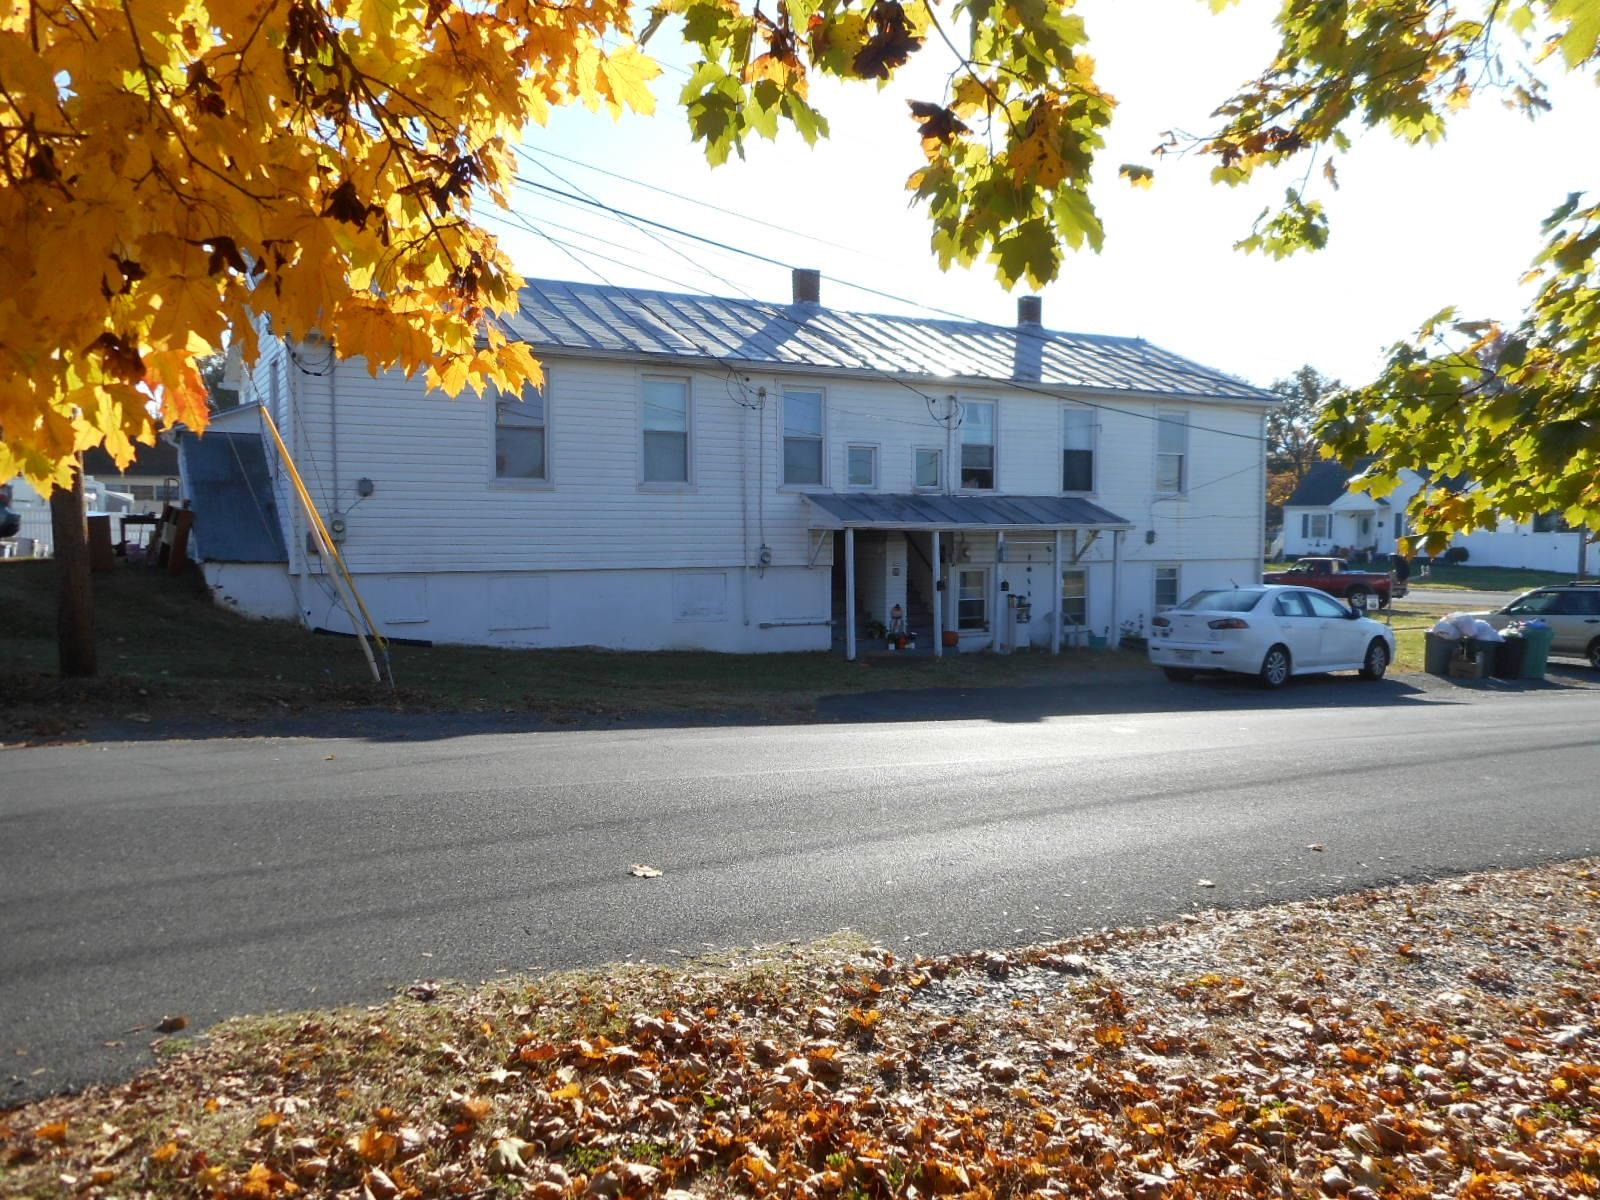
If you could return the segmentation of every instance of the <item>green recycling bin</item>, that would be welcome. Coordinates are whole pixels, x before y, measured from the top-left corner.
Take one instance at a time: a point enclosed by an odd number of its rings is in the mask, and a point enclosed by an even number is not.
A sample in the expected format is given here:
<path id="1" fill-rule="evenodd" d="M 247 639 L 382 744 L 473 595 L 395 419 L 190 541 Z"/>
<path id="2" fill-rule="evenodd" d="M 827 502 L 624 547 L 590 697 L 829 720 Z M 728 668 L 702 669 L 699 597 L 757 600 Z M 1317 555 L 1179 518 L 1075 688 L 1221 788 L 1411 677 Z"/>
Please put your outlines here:
<path id="1" fill-rule="evenodd" d="M 1541 680 L 1545 678 L 1549 654 L 1554 638 L 1554 630 L 1547 628 L 1525 627 L 1518 632 L 1526 647 L 1518 679 Z"/>
<path id="2" fill-rule="evenodd" d="M 1425 673 L 1445 677 L 1449 672 L 1449 664 L 1452 657 L 1457 651 L 1460 645 L 1460 640 L 1440 637 L 1428 631 L 1425 635 Z"/>

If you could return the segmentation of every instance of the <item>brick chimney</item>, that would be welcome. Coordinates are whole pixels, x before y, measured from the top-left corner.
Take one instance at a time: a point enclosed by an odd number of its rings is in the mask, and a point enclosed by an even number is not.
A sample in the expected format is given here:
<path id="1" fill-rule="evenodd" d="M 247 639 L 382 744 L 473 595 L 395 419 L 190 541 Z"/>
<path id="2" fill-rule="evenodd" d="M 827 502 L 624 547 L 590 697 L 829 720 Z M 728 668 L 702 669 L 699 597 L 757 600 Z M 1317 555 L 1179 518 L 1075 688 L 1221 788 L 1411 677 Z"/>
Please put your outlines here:
<path id="1" fill-rule="evenodd" d="M 1017 323 L 1019 327 L 1040 327 L 1042 323 L 1042 296 L 1019 296 L 1017 303 Z"/>
<path id="2" fill-rule="evenodd" d="M 820 271 L 816 269 L 802 268 L 794 268 L 792 274 L 793 303 L 798 304 L 820 304 Z"/>

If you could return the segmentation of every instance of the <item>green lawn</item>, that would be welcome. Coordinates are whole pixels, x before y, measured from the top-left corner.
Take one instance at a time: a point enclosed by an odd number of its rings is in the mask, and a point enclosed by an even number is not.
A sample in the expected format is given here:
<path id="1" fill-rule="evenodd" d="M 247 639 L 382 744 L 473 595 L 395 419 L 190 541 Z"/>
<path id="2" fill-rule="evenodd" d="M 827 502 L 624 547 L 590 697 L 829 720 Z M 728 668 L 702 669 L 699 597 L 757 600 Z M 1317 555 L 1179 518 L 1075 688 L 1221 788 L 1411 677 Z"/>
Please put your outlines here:
<path id="1" fill-rule="evenodd" d="M 381 705 L 417 710 L 535 713 L 561 721 L 644 714 L 735 715 L 804 720 L 822 695 L 888 689 L 1078 683 L 1104 668 L 1143 668 L 1143 654 L 1084 651 L 1002 657 L 983 653 L 934 659 L 887 654 L 851 664 L 829 653 L 738 655 L 690 652 L 613 652 L 591 649 L 535 651 L 456 646 L 391 647 L 397 694 L 373 685 L 355 641 L 316 635 L 290 623 L 247 620 L 213 605 L 195 576 L 175 580 L 158 571 L 126 567 L 95 577 L 96 629 L 101 677 L 86 682 L 56 679 L 54 568 L 52 562 L 0 562 L 0 608 L 7 632 L 0 642 L 0 692 L 14 727 L 48 731 L 94 716 L 247 716 Z"/>
<path id="2" fill-rule="evenodd" d="M 1551 584 L 1569 582 L 1574 576 L 1570 573 L 1464 565 L 1446 565 L 1434 564 L 1426 578 L 1412 577 L 1409 582 L 1411 589 L 1475 591 L 1521 591 Z M 1267 573 L 1284 571 L 1294 564 L 1288 562 L 1265 563 L 1263 571 Z M 1369 569 L 1382 571 L 1382 565 L 1374 565 Z"/>
<path id="3" fill-rule="evenodd" d="M 1474 566 L 1469 563 L 1460 565 L 1434 565 L 1426 578 L 1412 578 L 1410 587 L 1420 590 L 1437 589 L 1441 590 L 1522 591 L 1546 585 L 1570 582 L 1575 577 L 1572 572 L 1550 572 L 1533 570 Z"/>

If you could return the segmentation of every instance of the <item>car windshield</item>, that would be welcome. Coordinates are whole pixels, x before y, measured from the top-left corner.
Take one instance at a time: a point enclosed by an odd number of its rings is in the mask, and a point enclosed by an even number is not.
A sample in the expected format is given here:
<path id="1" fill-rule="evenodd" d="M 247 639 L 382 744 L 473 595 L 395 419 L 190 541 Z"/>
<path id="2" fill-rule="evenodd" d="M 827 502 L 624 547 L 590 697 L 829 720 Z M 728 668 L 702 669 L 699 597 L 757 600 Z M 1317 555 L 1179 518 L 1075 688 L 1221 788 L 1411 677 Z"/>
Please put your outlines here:
<path id="1" fill-rule="evenodd" d="M 1247 612 L 1253 609 L 1264 593 L 1257 589 L 1205 590 L 1195 594 L 1177 606 L 1180 611 L 1195 611 Z"/>

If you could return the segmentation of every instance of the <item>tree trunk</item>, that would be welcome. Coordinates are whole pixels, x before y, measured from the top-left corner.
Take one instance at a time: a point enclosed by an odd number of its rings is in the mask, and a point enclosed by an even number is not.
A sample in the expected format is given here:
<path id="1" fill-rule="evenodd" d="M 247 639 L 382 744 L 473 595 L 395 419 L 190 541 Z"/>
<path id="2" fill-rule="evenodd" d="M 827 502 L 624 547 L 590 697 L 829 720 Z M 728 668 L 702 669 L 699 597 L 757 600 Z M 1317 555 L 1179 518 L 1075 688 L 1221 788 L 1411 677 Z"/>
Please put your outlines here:
<path id="1" fill-rule="evenodd" d="M 56 488 L 50 500 L 58 592 L 58 653 L 60 674 L 64 677 L 93 676 L 96 672 L 90 568 L 82 471 L 81 464 L 74 466 L 72 488 Z"/>

